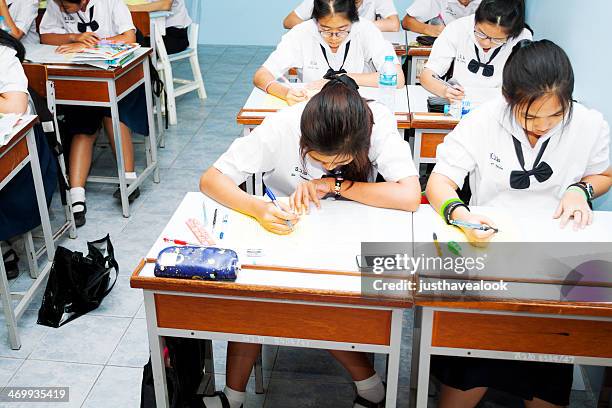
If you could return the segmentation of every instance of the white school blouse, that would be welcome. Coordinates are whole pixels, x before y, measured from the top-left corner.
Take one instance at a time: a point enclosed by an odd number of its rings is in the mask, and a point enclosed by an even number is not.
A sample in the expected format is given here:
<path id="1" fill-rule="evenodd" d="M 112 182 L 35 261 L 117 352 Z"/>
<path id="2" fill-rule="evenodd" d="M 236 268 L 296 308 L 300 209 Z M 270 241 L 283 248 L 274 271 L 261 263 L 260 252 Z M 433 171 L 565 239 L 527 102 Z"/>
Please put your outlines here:
<path id="1" fill-rule="evenodd" d="M 363 0 L 362 4 L 359 6 L 358 11 L 359 17 L 373 22 L 378 14 L 383 18 L 398 14 L 394 4 L 392 0 Z M 314 0 L 304 0 L 294 11 L 299 18 L 305 21 L 311 19 L 314 6 Z"/>
<path id="2" fill-rule="evenodd" d="M 116 36 L 130 30 L 135 30 L 129 9 L 123 0 L 90 0 L 86 8 L 85 12 L 79 11 L 76 13 L 64 13 L 55 1 L 51 0 L 47 2 L 47 8 L 41 22 L 40 29 L 40 34 L 79 34 L 78 23 L 89 23 L 94 20 L 98 23 L 99 27 L 95 32 L 99 37 L 104 38 Z M 89 19 L 92 7 L 94 9 L 93 14 L 93 18 Z M 89 32 L 93 31 L 89 25 L 85 31 Z"/>
<path id="3" fill-rule="evenodd" d="M 475 24 L 475 16 L 468 16 L 455 21 L 449 24 L 435 42 L 425 67 L 433 71 L 440 76 L 445 75 L 455 60 L 453 76 L 462 86 L 488 88 L 501 87 L 503 68 L 515 45 L 523 39 L 532 39 L 531 33 L 526 27 L 518 37 L 508 39 L 507 43 L 501 46 L 499 53 L 490 61 L 496 50 L 492 47 L 486 54 L 478 43 L 474 34 Z M 476 48 L 478 52 L 481 63 L 491 63 L 494 67 L 494 74 L 490 77 L 484 77 L 482 67 L 475 73 L 468 71 L 468 65 L 472 59 L 477 61 Z"/>
<path id="4" fill-rule="evenodd" d="M 16 51 L 12 48 L 0 45 L 0 66 L 0 94 L 8 92 L 21 92 L 28 93 L 28 81 L 21 64 L 19 60 L 16 56 Z"/>
<path id="5" fill-rule="evenodd" d="M 405 13 L 421 22 L 426 22 L 438 17 L 446 25 L 460 18 L 468 16 L 475 13 L 482 0 L 473 0 L 466 6 L 462 5 L 458 0 L 415 0 L 407 9 Z"/>
<path id="6" fill-rule="evenodd" d="M 303 68 L 303 82 L 310 82 L 322 79 L 330 67 L 337 71 L 342 66 L 345 53 L 346 44 L 350 41 L 349 51 L 343 66 L 347 73 L 354 73 L 375 72 L 382 68 L 386 56 L 393 56 L 395 64 L 399 64 L 392 44 L 385 39 L 380 31 L 371 21 L 361 20 L 352 24 L 350 34 L 339 47 L 336 53 L 332 53 L 328 45 L 320 35 L 316 21 L 312 19 L 297 25 L 285 34 L 275 50 L 262 65 L 267 69 L 277 78 L 282 77 L 290 67 Z M 321 46 L 325 49 L 329 64 L 326 61 Z"/>
<path id="7" fill-rule="evenodd" d="M 575 103 L 572 117 L 563 129 L 562 123 L 540 138 L 532 149 L 523 130 L 516 120 L 504 98 L 498 97 L 473 111 L 451 132 L 437 148 L 437 163 L 433 171 L 448 177 L 461 187 L 466 175 L 470 173 L 471 205 L 540 209 L 554 211 L 568 186 L 579 181 L 585 176 L 600 174 L 610 167 L 609 150 L 610 140 L 609 127 L 602 114 Z M 540 162 L 546 162 L 553 170 L 552 176 L 540 184 L 533 175 L 529 177 L 530 185 L 527 189 L 513 189 L 510 185 L 510 171 L 521 170 L 513 142 L 513 136 L 520 142 L 527 172 L 531 169 L 543 143 L 550 140 Z"/>
<path id="8" fill-rule="evenodd" d="M 166 18 L 165 26 L 168 27 L 186 28 L 193 22 L 189 15 L 185 4 L 185 0 L 173 0 L 170 12 L 173 14 Z M 148 0 L 152 2 L 157 0 Z"/>
<path id="9" fill-rule="evenodd" d="M 249 135 L 236 139 L 225 153 L 214 163 L 214 167 L 229 177 L 238 185 L 242 183 L 251 175 L 257 173 L 264 173 L 263 180 L 278 196 L 290 196 L 301 182 L 307 180 L 318 179 L 328 173 L 319 163 L 306 157 L 304 167 L 300 154 L 299 142 L 301 134 L 300 121 L 306 102 L 302 102 L 269 116 Z M 409 144 L 399 135 L 395 118 L 384 106 L 376 102 L 370 102 L 369 105 L 373 113 L 374 119 L 369 157 L 375 168 L 387 181 L 394 182 L 417 174 L 412 158 Z"/>
<path id="10" fill-rule="evenodd" d="M 38 10 L 39 0 L 7 0 L 6 3 L 10 14 L 16 26 L 21 30 L 24 35 L 21 39 L 21 42 L 25 45 L 36 44 L 40 44 L 40 39 L 36 29 L 36 25 L 35 21 L 38 14 Z"/>

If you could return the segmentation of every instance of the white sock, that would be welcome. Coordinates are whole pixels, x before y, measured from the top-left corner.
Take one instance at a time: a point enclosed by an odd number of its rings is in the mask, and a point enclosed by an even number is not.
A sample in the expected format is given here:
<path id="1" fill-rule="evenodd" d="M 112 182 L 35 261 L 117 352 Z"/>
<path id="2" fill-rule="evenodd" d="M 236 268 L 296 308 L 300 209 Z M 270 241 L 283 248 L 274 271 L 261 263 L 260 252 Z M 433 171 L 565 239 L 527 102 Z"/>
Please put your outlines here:
<path id="1" fill-rule="evenodd" d="M 82 187 L 75 187 L 70 189 L 70 195 L 72 203 L 78 202 L 80 201 L 84 202 L 86 201 L 85 196 L 85 189 Z M 73 211 L 76 212 L 83 211 L 84 207 L 81 205 L 75 205 L 77 206 L 73 206 Z"/>
<path id="2" fill-rule="evenodd" d="M 125 173 L 126 181 L 129 184 L 137 179 L 137 177 L 136 172 L 127 172 Z"/>
<path id="3" fill-rule="evenodd" d="M 367 400 L 371 402 L 376 403 L 380 402 L 384 399 L 385 395 L 385 389 L 381 379 L 376 372 L 373 376 L 367 379 L 359 381 L 355 381 L 356 386 L 358 395 Z M 358 404 L 354 404 L 354 408 L 361 408 L 362 406 Z"/>
<path id="4" fill-rule="evenodd" d="M 246 397 L 246 393 L 242 392 L 236 391 L 226 386 L 223 391 L 228 399 L 231 408 L 240 408 L 245 401 Z M 223 408 L 222 406 L 220 397 L 216 396 L 211 397 L 204 397 L 203 400 L 206 408 Z"/>

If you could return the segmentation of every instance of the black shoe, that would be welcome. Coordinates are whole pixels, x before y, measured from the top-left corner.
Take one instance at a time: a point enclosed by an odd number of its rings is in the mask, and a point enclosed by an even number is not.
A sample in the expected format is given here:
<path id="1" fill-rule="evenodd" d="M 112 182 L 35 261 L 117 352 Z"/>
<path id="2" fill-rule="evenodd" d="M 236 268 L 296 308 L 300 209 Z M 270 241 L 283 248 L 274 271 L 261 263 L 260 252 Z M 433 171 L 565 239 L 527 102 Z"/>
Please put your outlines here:
<path id="1" fill-rule="evenodd" d="M 11 280 L 17 278 L 19 275 L 19 270 L 18 266 L 19 258 L 16 252 L 12 248 L 2 255 L 4 264 L 5 272 L 6 270 L 7 279 Z"/>
<path id="2" fill-rule="evenodd" d="M 74 220 L 75 220 L 75 227 L 79 227 L 83 226 L 86 222 L 85 213 L 86 215 L 87 209 L 86 205 L 84 201 L 80 201 L 72 203 Z M 80 211 L 74 211 L 74 207 L 78 205 L 82 205 L 84 210 Z"/>
<path id="3" fill-rule="evenodd" d="M 135 200 L 140 196 L 140 190 L 138 186 L 128 197 L 129 204 L 130 203 L 131 203 Z M 117 188 L 113 195 L 114 198 L 120 199 L 121 196 L 120 189 L 121 188 Z"/>

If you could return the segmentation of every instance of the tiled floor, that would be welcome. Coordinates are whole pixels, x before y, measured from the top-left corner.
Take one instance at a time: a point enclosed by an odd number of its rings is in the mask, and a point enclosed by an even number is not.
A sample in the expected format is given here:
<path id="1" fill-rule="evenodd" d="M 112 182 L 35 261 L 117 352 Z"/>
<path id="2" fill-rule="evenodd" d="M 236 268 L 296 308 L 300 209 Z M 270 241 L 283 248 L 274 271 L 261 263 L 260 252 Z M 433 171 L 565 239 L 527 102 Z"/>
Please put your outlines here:
<path id="1" fill-rule="evenodd" d="M 119 279 L 114 289 L 98 309 L 56 330 L 35 324 L 41 296 L 34 301 L 19 323 L 23 347 L 17 351 L 12 351 L 8 345 L 4 320 L 0 317 L 0 385 L 39 386 L 70 386 L 70 403 L 57 405 L 62 407 L 115 408 L 139 407 L 142 368 L 149 356 L 142 293 L 129 287 L 129 275 L 139 259 L 145 254 L 186 192 L 198 190 L 198 177 L 229 145 L 242 132 L 234 118 L 252 89 L 251 76 L 272 50 L 266 47 L 201 46 L 200 59 L 209 99 L 199 100 L 194 92 L 178 99 L 179 125 L 170 128 L 166 135 L 166 147 L 159 150 L 161 168 L 161 184 L 147 182 L 140 197 L 132 206 L 133 215 L 128 219 L 121 217 L 119 202 L 112 198 L 113 186 L 90 185 L 87 189 L 88 212 L 86 225 L 78 230 L 78 240 L 63 239 L 62 245 L 82 251 L 86 249 L 86 240 L 92 240 L 110 233 L 120 267 Z M 349 378 L 343 370 L 326 352 L 288 348 L 265 348 L 264 359 L 266 395 L 256 395 L 251 383 L 246 407 L 318 407 L 351 407 L 353 393 Z M 409 378 L 411 331 L 406 323 L 400 381 L 400 407 L 407 407 Z M 101 147 L 96 150 L 95 172 L 113 174 L 114 162 L 108 148 Z M 224 386 L 225 344 L 215 344 L 217 389 Z M 575 392 L 573 408 L 595 407 L 588 392 Z M 27 287 L 31 281 L 25 272 L 11 284 L 14 289 Z M 55 198 L 51 214 L 59 217 L 62 213 Z M 176 71 L 179 76 L 188 73 L 187 66 L 182 64 Z M 383 359 L 377 359 L 377 364 L 384 373 Z M 0 403 L 2 407 L 12 408 L 19 405 Z M 139 154 L 139 164 L 144 164 L 143 154 Z M 411 322 L 411 314 L 407 312 L 406 321 Z M 23 406 L 34 407 L 41 405 L 30 403 Z M 500 405 L 486 403 L 488 407 Z"/>

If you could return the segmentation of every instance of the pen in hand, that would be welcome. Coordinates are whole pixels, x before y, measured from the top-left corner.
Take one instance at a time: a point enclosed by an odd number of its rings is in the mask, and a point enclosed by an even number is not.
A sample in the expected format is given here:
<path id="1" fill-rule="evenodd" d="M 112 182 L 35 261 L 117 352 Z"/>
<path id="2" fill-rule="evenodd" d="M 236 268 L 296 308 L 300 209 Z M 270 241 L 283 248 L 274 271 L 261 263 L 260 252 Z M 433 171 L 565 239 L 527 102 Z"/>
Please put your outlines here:
<path id="1" fill-rule="evenodd" d="M 265 187 L 265 193 L 270 199 L 276 208 L 280 210 L 280 211 L 284 211 L 280 206 L 278 203 L 276 198 L 273 192 L 267 187 Z M 292 229 L 293 229 L 293 225 L 290 220 L 285 220 L 286 225 Z"/>

